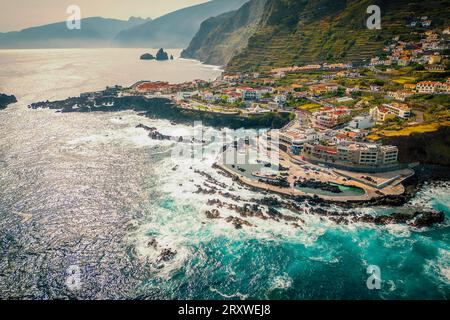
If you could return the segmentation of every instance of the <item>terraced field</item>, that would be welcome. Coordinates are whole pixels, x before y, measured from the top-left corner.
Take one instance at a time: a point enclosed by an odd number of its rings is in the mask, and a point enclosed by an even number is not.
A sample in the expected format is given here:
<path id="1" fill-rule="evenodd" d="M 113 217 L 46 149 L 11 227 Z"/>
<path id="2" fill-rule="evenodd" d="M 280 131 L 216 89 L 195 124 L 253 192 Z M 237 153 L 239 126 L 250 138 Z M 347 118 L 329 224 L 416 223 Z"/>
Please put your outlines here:
<path id="1" fill-rule="evenodd" d="M 450 16 L 450 1 L 407 1 L 403 0 L 389 1 L 376 1 L 382 12 L 382 28 L 378 30 L 369 30 L 366 25 L 366 20 L 369 16 L 366 12 L 367 8 L 374 1 L 364 0 L 352 0 L 344 3 L 330 0 L 314 1 L 310 0 L 300 1 L 293 1 L 269 0 L 266 6 L 266 13 L 257 31 L 250 39 L 247 47 L 234 57 L 227 66 L 229 71 L 253 70 L 321 62 L 341 62 L 350 61 L 354 62 L 366 60 L 382 52 L 384 45 L 395 36 L 400 36 L 402 40 L 415 36 L 406 25 L 411 19 L 420 16 L 425 12 L 432 19 L 435 27 L 443 27 Z"/>

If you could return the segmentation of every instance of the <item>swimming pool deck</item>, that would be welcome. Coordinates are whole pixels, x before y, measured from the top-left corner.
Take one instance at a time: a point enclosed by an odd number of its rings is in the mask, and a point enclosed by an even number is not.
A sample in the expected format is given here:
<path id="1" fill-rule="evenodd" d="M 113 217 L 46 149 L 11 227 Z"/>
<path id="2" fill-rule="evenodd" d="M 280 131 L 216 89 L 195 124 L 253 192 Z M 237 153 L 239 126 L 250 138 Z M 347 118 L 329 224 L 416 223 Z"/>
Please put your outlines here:
<path id="1" fill-rule="evenodd" d="M 403 194 L 405 190 L 402 182 L 415 173 L 412 169 L 406 169 L 377 174 L 371 174 L 351 172 L 318 166 L 304 161 L 279 150 L 280 158 L 279 163 L 284 167 L 288 168 L 288 175 L 287 180 L 290 186 L 289 188 L 283 188 L 260 182 L 257 178 L 250 178 L 228 165 L 224 164 L 223 159 L 224 154 L 218 159 L 217 164 L 219 168 L 238 179 L 242 184 L 262 190 L 288 196 L 307 196 L 312 197 L 316 196 L 324 200 L 339 202 L 368 201 L 385 196 L 394 196 Z M 351 196 L 349 195 L 326 195 L 318 193 L 310 193 L 304 192 L 294 187 L 294 183 L 299 179 L 310 180 L 314 179 L 318 181 L 337 184 L 350 187 L 355 187 L 364 190 L 364 194 Z M 373 181 L 366 180 L 365 177 L 370 177 Z"/>

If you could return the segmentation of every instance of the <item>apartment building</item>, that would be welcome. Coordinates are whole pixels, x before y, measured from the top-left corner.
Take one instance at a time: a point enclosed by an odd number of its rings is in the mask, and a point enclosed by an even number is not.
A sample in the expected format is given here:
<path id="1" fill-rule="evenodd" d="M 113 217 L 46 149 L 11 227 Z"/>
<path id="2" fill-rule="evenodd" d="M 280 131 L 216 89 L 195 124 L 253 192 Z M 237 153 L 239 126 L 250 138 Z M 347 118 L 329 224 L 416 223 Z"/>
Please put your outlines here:
<path id="1" fill-rule="evenodd" d="M 325 107 L 320 110 L 314 113 L 312 119 L 314 126 L 320 128 L 332 128 L 338 125 L 342 124 L 351 120 L 350 118 L 351 110 L 346 107 Z"/>
<path id="2" fill-rule="evenodd" d="M 295 155 L 299 155 L 305 144 L 307 143 L 318 142 L 319 136 L 316 131 L 312 129 L 304 131 L 305 130 L 291 129 L 293 130 L 288 130 L 280 133 L 279 138 L 280 145 L 280 149 L 286 152 L 290 151 Z"/>
<path id="3" fill-rule="evenodd" d="M 384 108 L 385 106 L 388 110 L 390 112 L 403 119 L 407 119 L 411 117 L 412 113 L 411 114 L 411 110 L 407 104 L 401 103 L 397 103 L 393 102 L 395 103 L 385 104 L 384 103 Z"/>
<path id="4" fill-rule="evenodd" d="M 349 127 L 355 129 L 367 129 L 374 126 L 374 123 L 372 117 L 365 115 L 367 116 L 358 116 L 353 118 L 350 122 L 348 126 Z"/>
<path id="5" fill-rule="evenodd" d="M 194 96 L 198 95 L 200 93 L 197 91 L 179 91 L 181 92 L 177 92 L 177 100 L 187 100 Z"/>
<path id="6" fill-rule="evenodd" d="M 374 144 L 345 141 L 333 146 L 328 146 L 309 144 L 305 144 L 303 150 L 302 155 L 305 160 L 310 160 L 314 162 L 320 162 L 328 164 L 332 166 L 345 166 L 351 168 L 368 168 L 392 166 L 398 163 L 398 148 L 395 146 L 387 146 Z"/>
<path id="7" fill-rule="evenodd" d="M 252 101 L 259 100 L 261 97 L 262 96 L 260 91 L 252 88 L 250 87 L 238 87 L 235 91 L 241 94 L 243 99 Z"/>
<path id="8" fill-rule="evenodd" d="M 435 93 L 438 91 L 440 84 L 439 82 L 433 81 L 423 81 L 416 84 L 416 91 L 419 93 L 426 93 L 430 94 Z"/>
<path id="9" fill-rule="evenodd" d="M 378 123 L 384 122 L 395 117 L 385 106 L 380 106 L 382 105 L 374 107 L 370 110 L 370 114 L 373 119 Z"/>
<path id="10" fill-rule="evenodd" d="M 407 104 L 401 103 L 396 103 L 394 102 L 389 104 L 384 104 L 380 106 L 373 107 L 370 111 L 370 116 L 378 123 L 384 122 L 390 119 L 397 117 L 404 119 L 410 118 L 412 114 L 411 110 Z"/>

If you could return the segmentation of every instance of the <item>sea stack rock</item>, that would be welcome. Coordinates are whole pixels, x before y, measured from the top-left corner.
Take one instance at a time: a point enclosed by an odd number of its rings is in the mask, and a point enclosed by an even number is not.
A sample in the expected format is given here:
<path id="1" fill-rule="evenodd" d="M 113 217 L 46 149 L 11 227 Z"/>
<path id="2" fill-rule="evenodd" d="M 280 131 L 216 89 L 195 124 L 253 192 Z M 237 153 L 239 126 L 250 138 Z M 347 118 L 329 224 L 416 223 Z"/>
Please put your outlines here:
<path id="1" fill-rule="evenodd" d="M 16 97 L 14 95 L 10 95 L 2 94 L 0 92 L 0 109 L 5 109 L 9 104 L 16 103 L 17 101 Z"/>
<path id="2" fill-rule="evenodd" d="M 169 58 L 168 53 L 164 51 L 165 50 L 161 48 L 161 50 L 160 48 L 156 55 L 156 60 L 160 61 L 164 61 L 169 60 Z"/>
<path id="3" fill-rule="evenodd" d="M 141 55 L 140 59 L 143 60 L 153 60 L 156 58 L 153 55 L 149 53 L 144 53 L 146 54 Z"/>

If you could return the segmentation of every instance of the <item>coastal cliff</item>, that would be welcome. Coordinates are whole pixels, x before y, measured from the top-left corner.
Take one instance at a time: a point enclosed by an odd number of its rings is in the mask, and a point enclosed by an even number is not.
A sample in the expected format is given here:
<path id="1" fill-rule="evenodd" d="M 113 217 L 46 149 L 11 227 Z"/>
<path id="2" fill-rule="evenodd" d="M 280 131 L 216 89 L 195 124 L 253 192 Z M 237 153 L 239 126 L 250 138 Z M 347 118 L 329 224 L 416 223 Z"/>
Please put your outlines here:
<path id="1" fill-rule="evenodd" d="M 247 46 L 249 39 L 257 29 L 257 26 L 261 20 L 264 10 L 266 0 L 252 0 L 245 4 L 238 10 L 230 12 L 214 17 L 208 19 L 201 24 L 200 29 L 190 43 L 188 48 L 183 51 L 181 55 L 182 58 L 196 59 L 208 64 L 215 65 L 226 65 L 234 55 Z"/>
<path id="2" fill-rule="evenodd" d="M 17 100 L 15 96 L 14 95 L 10 95 L 2 94 L 0 92 L 0 110 L 3 109 L 4 109 L 10 104 L 17 102 Z"/>
<path id="3" fill-rule="evenodd" d="M 450 12 L 450 1 L 414 1 L 398 0 L 394 1 L 380 0 L 376 1 L 360 0 L 337 1 L 333 0 L 267 0 L 262 18 L 255 31 L 244 48 L 230 60 L 227 70 L 231 72 L 238 71 L 250 71 L 254 70 L 322 62 L 362 61 L 374 56 L 377 52 L 381 53 L 386 41 L 391 40 L 394 36 L 398 36 L 402 39 L 409 39 L 411 30 L 407 25 L 414 18 L 426 15 L 433 18 L 433 27 L 447 27 L 448 19 Z M 378 5 L 381 9 L 381 29 L 371 30 L 367 28 L 366 21 L 370 16 L 367 12 L 367 8 L 371 5 Z"/>
<path id="4" fill-rule="evenodd" d="M 186 47 L 199 28 L 201 23 L 206 19 L 237 9 L 243 5 L 247 0 L 213 0 L 177 10 L 140 25 L 124 30 L 116 35 L 114 40 L 114 44 L 121 47 L 128 47 L 145 48 L 154 47 L 177 48 L 182 48 Z"/>
<path id="5" fill-rule="evenodd" d="M 425 164 L 443 165 L 450 168 L 450 126 L 444 126 L 433 132 L 423 133 L 414 133 L 408 136 L 401 136 L 391 137 L 383 139 L 383 143 L 397 146 L 399 149 L 399 161 L 407 163 L 410 162 L 419 162 Z"/>

